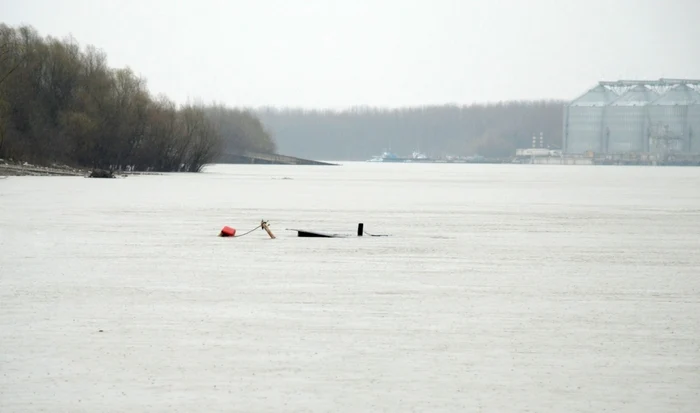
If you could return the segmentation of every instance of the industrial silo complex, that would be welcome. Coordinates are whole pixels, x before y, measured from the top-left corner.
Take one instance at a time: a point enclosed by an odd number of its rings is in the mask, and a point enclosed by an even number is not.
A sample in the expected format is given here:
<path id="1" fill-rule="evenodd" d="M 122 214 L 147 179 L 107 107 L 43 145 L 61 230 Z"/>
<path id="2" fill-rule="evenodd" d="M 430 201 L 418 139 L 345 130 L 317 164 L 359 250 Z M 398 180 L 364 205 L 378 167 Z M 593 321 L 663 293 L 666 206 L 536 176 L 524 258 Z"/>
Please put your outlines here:
<path id="1" fill-rule="evenodd" d="M 600 152 L 602 147 L 605 109 L 617 96 L 613 91 L 602 85 L 598 85 L 587 92 L 569 104 L 565 111 L 565 123 L 570 124 L 565 130 L 565 147 L 569 153 L 583 153 L 587 151 Z"/>
<path id="2" fill-rule="evenodd" d="M 662 161 L 677 159 L 700 159 L 700 80 L 672 79 L 661 79 L 654 81 L 629 81 L 601 82 L 568 104 L 564 111 L 563 134 L 563 151 L 566 156 L 618 160 Z"/>
<path id="3" fill-rule="evenodd" d="M 684 84 L 679 84 L 669 89 L 666 93 L 656 100 L 649 106 L 650 140 L 649 152 L 656 153 L 662 151 L 666 147 L 672 152 L 700 153 L 700 92 Z"/>
<path id="4" fill-rule="evenodd" d="M 617 98 L 604 108 L 604 124 L 603 129 L 602 152 L 611 153 L 646 152 L 646 144 L 649 127 L 648 107 L 659 95 L 644 85 L 636 85 Z"/>

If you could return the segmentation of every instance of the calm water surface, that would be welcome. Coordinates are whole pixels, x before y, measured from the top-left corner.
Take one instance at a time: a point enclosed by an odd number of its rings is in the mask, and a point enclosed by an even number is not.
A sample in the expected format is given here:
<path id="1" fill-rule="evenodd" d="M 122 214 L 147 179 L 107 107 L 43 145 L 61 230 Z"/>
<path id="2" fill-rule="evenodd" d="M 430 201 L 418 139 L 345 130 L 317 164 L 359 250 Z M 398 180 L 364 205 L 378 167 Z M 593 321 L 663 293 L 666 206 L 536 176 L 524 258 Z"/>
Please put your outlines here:
<path id="1" fill-rule="evenodd" d="M 392 165 L 349 163 L 339 167 L 212 166 L 204 174 L 147 176 L 102 180 L 65 177 L 11 177 L 0 181 L 0 412 L 375 412 L 698 412 L 700 401 L 700 169 L 689 168 L 480 165 Z M 352 234 L 360 221 L 368 232 L 391 236 L 332 239 L 297 238 L 289 227 Z M 263 220 L 269 220 L 277 239 L 271 241 L 261 229 L 236 240 L 216 237 L 225 224 L 243 233 Z"/>

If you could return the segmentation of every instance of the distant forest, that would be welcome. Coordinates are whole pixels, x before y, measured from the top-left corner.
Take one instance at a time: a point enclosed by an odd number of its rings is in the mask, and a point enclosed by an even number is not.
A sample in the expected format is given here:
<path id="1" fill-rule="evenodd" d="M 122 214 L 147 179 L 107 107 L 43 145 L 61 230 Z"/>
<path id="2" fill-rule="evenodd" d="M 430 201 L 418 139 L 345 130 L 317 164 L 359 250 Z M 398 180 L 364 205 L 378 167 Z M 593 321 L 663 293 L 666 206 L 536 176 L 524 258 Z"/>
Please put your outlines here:
<path id="1" fill-rule="evenodd" d="M 274 152 L 277 146 L 255 115 L 247 111 L 228 108 L 222 105 L 187 104 L 179 107 L 165 96 L 154 97 L 148 92 L 145 80 L 137 76 L 128 68 L 116 69 L 108 67 L 105 54 L 89 45 L 83 51 L 73 39 L 60 40 L 49 37 L 43 38 L 30 26 L 13 28 L 0 23 L 0 158 L 26 161 L 39 164 L 63 163 L 68 165 L 106 169 L 120 169 L 128 166 L 141 170 L 198 172 L 203 165 L 216 159 L 222 151 L 237 153 L 245 151 Z"/>
<path id="2" fill-rule="evenodd" d="M 489 157 L 506 157 L 514 155 L 516 148 L 531 147 L 533 134 L 543 133 L 545 145 L 555 148 L 561 147 L 564 101 L 543 100 L 539 101 L 519 101 L 481 105 L 458 106 L 451 105 L 393 109 L 357 108 L 343 111 L 264 108 L 256 111 L 258 116 L 275 137 L 280 153 L 307 158 L 329 160 L 365 160 L 374 155 L 380 155 L 385 148 L 401 155 L 409 155 L 415 150 L 419 150 L 431 156 L 459 155 L 463 156 L 478 155 Z"/>
<path id="3" fill-rule="evenodd" d="M 435 157 L 448 155 L 504 157 L 513 155 L 516 148 L 531 146 L 532 135 L 543 132 L 546 146 L 559 147 L 562 136 L 563 101 L 522 101 L 466 106 L 449 105 L 391 109 L 361 107 L 341 111 L 286 108 L 234 109 L 218 104 L 189 103 L 180 107 L 164 96 L 151 97 L 144 79 L 137 76 L 128 68 L 108 68 L 106 55 L 92 46 L 82 48 L 72 39 L 61 40 L 40 36 L 30 25 L 13 28 L 0 23 L 0 158 L 19 160 L 39 164 L 63 163 L 68 165 L 106 169 L 119 169 L 129 166 L 138 170 L 173 171 L 199 171 L 204 164 L 215 161 L 221 152 L 238 153 L 249 151 L 282 154 L 321 160 L 365 160 L 388 149 L 404 156 L 418 150 Z"/>

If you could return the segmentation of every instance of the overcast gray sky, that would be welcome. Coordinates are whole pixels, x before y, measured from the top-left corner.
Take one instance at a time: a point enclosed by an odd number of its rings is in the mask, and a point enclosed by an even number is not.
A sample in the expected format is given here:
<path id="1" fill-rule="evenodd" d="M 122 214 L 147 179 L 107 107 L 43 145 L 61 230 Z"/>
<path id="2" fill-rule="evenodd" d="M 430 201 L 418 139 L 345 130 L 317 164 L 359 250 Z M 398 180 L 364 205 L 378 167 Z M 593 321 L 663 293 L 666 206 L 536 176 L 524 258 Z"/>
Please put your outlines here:
<path id="1" fill-rule="evenodd" d="M 484 102 L 516 99 L 573 98 L 600 80 L 624 78 L 700 78 L 700 0 L 371 0 L 123 0 L 119 1 L 79 0 L 0 0 L 0 21 L 10 25 L 31 24 L 42 34 L 61 38 L 71 34 L 81 45 L 92 44 L 106 51 L 111 66 L 128 66 L 147 79 L 151 92 L 164 93 L 182 104 L 189 98 L 223 102 L 233 106 L 292 106 L 314 108 L 341 108 L 356 105 L 387 106 Z"/>

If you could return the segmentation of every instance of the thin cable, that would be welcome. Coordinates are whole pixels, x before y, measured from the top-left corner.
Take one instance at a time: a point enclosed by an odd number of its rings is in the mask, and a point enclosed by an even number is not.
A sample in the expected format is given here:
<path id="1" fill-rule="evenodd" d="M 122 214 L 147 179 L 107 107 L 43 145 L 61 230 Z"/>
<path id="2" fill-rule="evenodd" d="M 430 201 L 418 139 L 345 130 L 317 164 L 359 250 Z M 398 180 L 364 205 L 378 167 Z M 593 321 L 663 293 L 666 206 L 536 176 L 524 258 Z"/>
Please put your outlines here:
<path id="1" fill-rule="evenodd" d="M 372 234 L 367 232 L 363 230 L 363 234 L 374 237 L 378 237 L 387 236 L 389 235 L 383 234 Z"/>
<path id="2" fill-rule="evenodd" d="M 242 237 L 251 233 L 258 229 L 262 228 L 262 224 L 261 224 L 256 227 L 245 233 L 239 235 L 235 235 L 232 237 Z"/>

